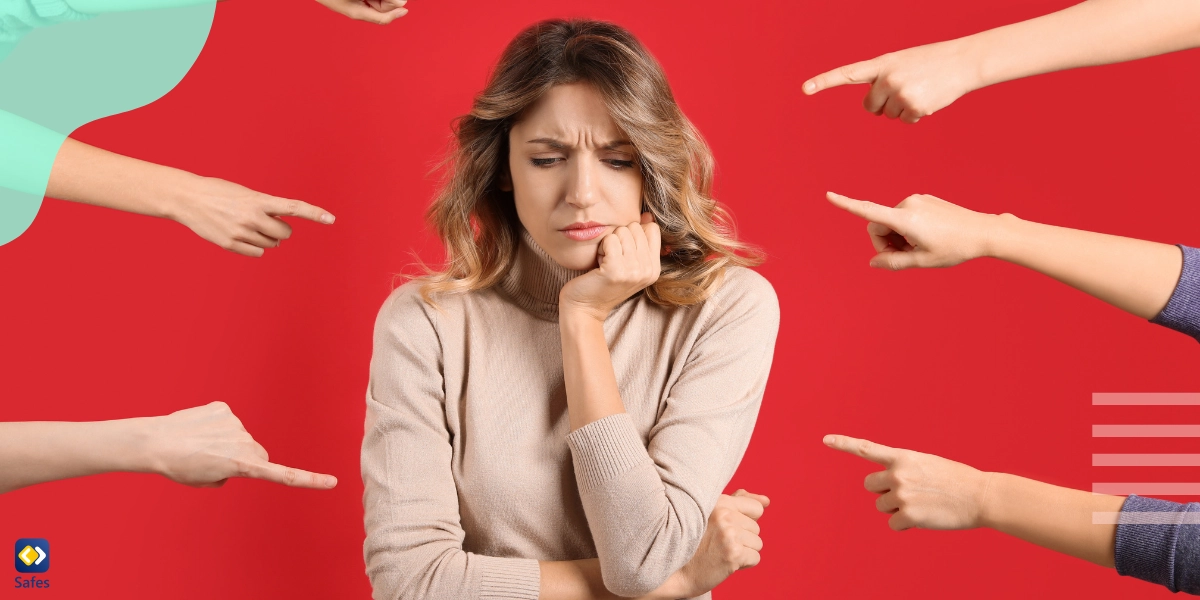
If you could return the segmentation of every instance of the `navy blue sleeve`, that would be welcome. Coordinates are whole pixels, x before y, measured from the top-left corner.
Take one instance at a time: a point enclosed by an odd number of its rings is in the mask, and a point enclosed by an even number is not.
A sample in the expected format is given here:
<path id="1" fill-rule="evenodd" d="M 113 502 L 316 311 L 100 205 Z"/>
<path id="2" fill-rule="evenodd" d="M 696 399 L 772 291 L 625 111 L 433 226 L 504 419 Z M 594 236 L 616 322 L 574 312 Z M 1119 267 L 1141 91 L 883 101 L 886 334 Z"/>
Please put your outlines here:
<path id="1" fill-rule="evenodd" d="M 1176 288 L 1167 305 L 1151 322 L 1182 332 L 1200 341 L 1200 249 L 1179 245 L 1183 253 L 1183 266 L 1181 276 Z"/>
<path id="2" fill-rule="evenodd" d="M 1165 586 L 1172 591 L 1200 595 L 1200 503 L 1181 504 L 1162 500 L 1131 495 L 1122 506 L 1116 531 L 1115 548 L 1115 565 L 1118 573 Z"/>

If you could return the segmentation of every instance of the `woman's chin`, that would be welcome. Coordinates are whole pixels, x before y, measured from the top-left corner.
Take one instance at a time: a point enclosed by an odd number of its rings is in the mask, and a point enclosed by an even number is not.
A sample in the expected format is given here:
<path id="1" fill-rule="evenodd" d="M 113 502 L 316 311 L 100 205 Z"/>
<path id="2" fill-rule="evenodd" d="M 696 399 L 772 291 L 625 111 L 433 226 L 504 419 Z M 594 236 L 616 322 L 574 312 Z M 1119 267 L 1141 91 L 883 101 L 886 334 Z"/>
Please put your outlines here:
<path id="1" fill-rule="evenodd" d="M 593 269 L 597 266 L 596 246 L 592 245 L 590 247 L 578 246 L 574 248 L 562 249 L 550 256 L 558 265 L 564 268 L 577 271 L 585 271 Z"/>

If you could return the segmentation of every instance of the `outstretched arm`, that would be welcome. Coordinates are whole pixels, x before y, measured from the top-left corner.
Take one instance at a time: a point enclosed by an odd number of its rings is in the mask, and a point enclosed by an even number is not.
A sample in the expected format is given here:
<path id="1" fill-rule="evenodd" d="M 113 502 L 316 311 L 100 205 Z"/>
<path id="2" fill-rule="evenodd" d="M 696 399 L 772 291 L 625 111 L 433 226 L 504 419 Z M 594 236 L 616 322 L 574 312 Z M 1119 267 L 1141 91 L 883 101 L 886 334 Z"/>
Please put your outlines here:
<path id="1" fill-rule="evenodd" d="M 269 462 L 266 450 L 254 440 L 224 403 L 216 402 L 203 406 L 183 410 L 164 416 L 93 422 L 18 422 L 0 423 L 0 493 L 51 481 L 110 472 L 158 473 L 180 483 L 198 487 L 217 487 L 232 477 L 257 478 L 291 486 L 326 489 L 336 486 L 335 477 L 291 468 Z"/>
<path id="2" fill-rule="evenodd" d="M 894 208 L 829 193 L 829 202 L 868 221 L 868 232 L 877 255 L 870 260 L 873 267 L 897 270 L 918 267 L 947 267 L 984 256 L 1001 259 L 1042 273 L 1126 311 L 1146 319 L 1172 317 L 1162 323 L 1194 336 L 1200 333 L 1200 264 L 1191 250 L 1163 244 L 1024 221 L 1010 214 L 996 215 L 975 212 L 929 195 L 911 195 Z M 1189 258 L 1185 272 L 1185 252 Z"/>
<path id="3" fill-rule="evenodd" d="M 1167 586 L 1171 591 L 1200 592 L 1200 519 L 1195 518 L 1200 505 L 1187 505 L 1133 496 L 1126 498 L 1064 488 L 1008 474 L 983 472 L 967 465 L 936 456 L 839 435 L 827 435 L 823 441 L 827 446 L 879 464 L 886 469 L 866 476 L 863 487 L 878 495 L 875 508 L 890 515 L 888 525 L 898 531 L 914 528 L 952 530 L 987 527 L 1034 544 L 1110 568 L 1116 567 L 1118 573 Z"/>
<path id="4" fill-rule="evenodd" d="M 957 39 L 897 51 L 866 61 L 846 65 L 817 76 L 803 84 L 807 94 L 846 84 L 870 84 L 863 106 L 869 111 L 912 123 L 943 108 L 973 90 L 1009 80 L 1066 69 L 1128 61 L 1200 46 L 1200 4 L 1191 0 L 1090 0 L 1051 14 Z"/>
<path id="5" fill-rule="evenodd" d="M 323 209 L 300 201 L 266 195 L 227 181 L 199 176 L 180 170 L 120 155 L 67 138 L 60 148 L 54 162 L 46 192 L 47 196 L 173 220 L 185 225 L 203 238 L 228 250 L 244 255 L 257 257 L 291 236 L 292 227 L 278 217 L 294 216 L 326 224 L 334 223 L 334 216 Z"/>

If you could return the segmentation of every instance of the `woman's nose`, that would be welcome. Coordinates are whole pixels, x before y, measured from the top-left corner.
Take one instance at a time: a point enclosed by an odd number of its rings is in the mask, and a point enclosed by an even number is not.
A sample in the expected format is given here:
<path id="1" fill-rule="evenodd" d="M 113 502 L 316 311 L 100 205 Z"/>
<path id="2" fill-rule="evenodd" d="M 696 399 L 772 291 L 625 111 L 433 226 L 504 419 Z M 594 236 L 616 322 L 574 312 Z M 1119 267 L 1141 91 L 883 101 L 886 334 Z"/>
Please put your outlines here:
<path id="1" fill-rule="evenodd" d="M 579 160 L 574 160 L 570 170 L 570 177 L 566 192 L 566 201 L 573 206 L 580 208 L 586 208 L 596 203 L 599 198 L 599 191 L 597 187 L 597 177 L 595 161 L 580 156 Z"/>

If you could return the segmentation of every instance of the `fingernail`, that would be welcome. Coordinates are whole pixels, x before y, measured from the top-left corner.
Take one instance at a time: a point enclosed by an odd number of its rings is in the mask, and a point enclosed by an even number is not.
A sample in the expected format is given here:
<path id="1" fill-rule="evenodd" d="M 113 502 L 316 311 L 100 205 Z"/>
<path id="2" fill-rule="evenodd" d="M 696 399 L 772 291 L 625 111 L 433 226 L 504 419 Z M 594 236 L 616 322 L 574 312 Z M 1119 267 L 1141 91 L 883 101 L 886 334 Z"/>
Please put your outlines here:
<path id="1" fill-rule="evenodd" d="M 336 218 L 332 215 L 327 213 L 321 216 L 321 222 L 325 224 L 333 224 Z"/>
<path id="2" fill-rule="evenodd" d="M 336 477 L 332 476 L 325 476 L 325 483 L 326 487 L 331 488 L 335 487 L 337 483 Z"/>
<path id="3" fill-rule="evenodd" d="M 816 85 L 815 83 L 810 81 L 810 82 L 805 83 L 804 88 L 805 92 L 811 93 L 816 90 Z"/>
<path id="4" fill-rule="evenodd" d="M 833 444 L 835 440 L 835 436 L 831 435 L 826 435 L 823 439 L 823 443 L 826 445 L 833 445 Z"/>

